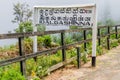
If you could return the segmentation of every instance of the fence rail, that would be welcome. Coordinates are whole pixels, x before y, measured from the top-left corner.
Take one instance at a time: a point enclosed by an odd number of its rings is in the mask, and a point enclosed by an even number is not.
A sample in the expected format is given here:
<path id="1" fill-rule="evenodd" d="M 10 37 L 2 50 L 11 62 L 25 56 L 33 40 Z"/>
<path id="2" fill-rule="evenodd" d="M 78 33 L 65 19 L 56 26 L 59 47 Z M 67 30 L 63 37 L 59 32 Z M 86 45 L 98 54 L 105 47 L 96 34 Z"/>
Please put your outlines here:
<path id="1" fill-rule="evenodd" d="M 49 70 L 50 71 L 52 71 L 60 67 L 65 65 L 65 64 L 70 62 L 75 59 L 76 59 L 76 57 L 72 58 L 71 59 L 67 61 L 66 58 L 66 54 L 65 52 L 66 48 L 72 46 L 72 47 L 76 47 L 76 45 L 81 44 L 85 43 L 84 44 L 84 49 L 85 51 L 87 47 L 86 43 L 91 41 L 93 39 L 87 39 L 87 36 L 86 31 L 88 30 L 92 30 L 92 28 L 79 28 L 81 29 L 69 30 L 63 30 L 49 31 L 41 32 L 25 33 L 20 33 L 4 34 L 0 34 L 0 39 L 7 39 L 16 38 L 18 39 L 19 49 L 19 56 L 14 58 L 9 59 L 1 61 L 0 62 L 0 66 L 5 66 L 16 62 L 20 62 L 20 65 L 22 74 L 26 76 L 26 66 L 25 61 L 28 59 L 32 58 L 46 54 L 47 54 L 60 50 L 62 50 L 62 62 L 57 64 L 57 65 L 52 66 Z M 56 34 L 59 33 L 61 34 L 61 45 L 60 47 L 52 48 L 48 50 L 41 51 L 35 52 L 37 53 L 25 54 L 23 51 L 23 44 L 22 42 L 23 38 L 33 36 L 39 36 L 51 34 Z M 118 34 L 119 34 L 118 30 L 119 28 L 117 27 L 120 27 L 120 25 L 115 25 L 117 26 L 113 26 L 111 27 L 115 27 L 115 32 L 110 33 L 112 32 L 110 32 L 110 27 L 108 26 L 102 26 L 98 27 L 98 45 L 101 45 L 101 38 L 106 37 L 107 37 L 107 41 L 108 51 L 110 48 L 110 35 L 114 34 L 116 35 L 116 39 L 118 39 Z M 65 44 L 64 38 L 65 36 L 63 35 L 67 32 L 81 32 L 79 31 L 83 31 L 83 34 L 84 40 L 79 41 L 71 44 Z M 103 28 L 107 28 L 107 33 L 106 35 L 102 35 L 100 34 L 101 32 L 100 30 Z M 77 52 L 76 55 L 77 53 L 79 57 L 81 55 Z M 77 59 L 79 63 L 80 62 L 79 59 Z M 77 47 L 77 51 L 79 51 L 78 49 Z M 80 66 L 79 64 L 78 67 Z"/>

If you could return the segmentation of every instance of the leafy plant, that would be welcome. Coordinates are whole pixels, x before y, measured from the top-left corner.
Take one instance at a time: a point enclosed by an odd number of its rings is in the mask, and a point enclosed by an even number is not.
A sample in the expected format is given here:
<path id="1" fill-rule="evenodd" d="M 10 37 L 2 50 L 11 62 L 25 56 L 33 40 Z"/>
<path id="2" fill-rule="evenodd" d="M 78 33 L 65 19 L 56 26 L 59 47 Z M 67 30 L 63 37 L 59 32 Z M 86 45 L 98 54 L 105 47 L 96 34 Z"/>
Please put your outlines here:
<path id="1" fill-rule="evenodd" d="M 20 23 L 18 28 L 15 29 L 15 32 L 18 33 L 29 32 L 33 32 L 33 29 L 32 22 L 28 21 L 24 22 L 22 22 Z"/>
<path id="2" fill-rule="evenodd" d="M 51 47 L 51 44 L 52 40 L 50 36 L 51 35 L 47 35 L 45 36 L 44 37 L 44 43 L 45 47 Z"/>
<path id="3" fill-rule="evenodd" d="M 12 14 L 16 17 L 11 21 L 14 23 L 18 23 L 18 24 L 22 22 L 31 21 L 32 14 L 32 10 L 30 9 L 28 4 L 24 3 L 22 3 L 22 4 L 18 2 L 18 3 L 13 5 L 13 7 L 14 13 Z"/>
<path id="4" fill-rule="evenodd" d="M 37 36 L 38 47 L 41 48 L 43 46 L 44 42 L 44 37 L 39 36 L 38 38 Z"/>
<path id="5" fill-rule="evenodd" d="M 24 50 L 26 54 L 29 54 L 33 52 L 32 45 L 33 47 L 33 40 L 30 38 L 25 38 L 24 41 Z"/>
<path id="6" fill-rule="evenodd" d="M 9 69 L 9 71 L 7 70 L 3 71 L 3 68 L 1 72 L 0 70 L 0 80 L 26 80 L 25 77 L 20 74 L 20 72 L 16 71 L 13 69 Z"/>
<path id="7" fill-rule="evenodd" d="M 68 44 L 73 43 L 73 40 L 71 35 L 67 34 L 65 36 L 65 43 Z"/>
<path id="8" fill-rule="evenodd" d="M 118 46 L 119 44 L 118 45 L 118 40 L 114 39 L 115 40 L 111 40 L 111 45 L 110 45 L 112 48 Z"/>
<path id="9" fill-rule="evenodd" d="M 103 47 L 101 46 L 97 46 L 97 50 L 96 54 L 98 55 L 102 55 L 103 53 Z"/>
<path id="10" fill-rule="evenodd" d="M 82 54 L 81 58 L 84 63 L 87 63 L 88 59 L 87 57 L 88 57 L 87 51 L 84 51 Z"/>
<path id="11" fill-rule="evenodd" d="M 38 24 L 40 25 L 37 25 L 37 32 L 45 31 L 46 30 L 46 26 L 42 25 Z"/>

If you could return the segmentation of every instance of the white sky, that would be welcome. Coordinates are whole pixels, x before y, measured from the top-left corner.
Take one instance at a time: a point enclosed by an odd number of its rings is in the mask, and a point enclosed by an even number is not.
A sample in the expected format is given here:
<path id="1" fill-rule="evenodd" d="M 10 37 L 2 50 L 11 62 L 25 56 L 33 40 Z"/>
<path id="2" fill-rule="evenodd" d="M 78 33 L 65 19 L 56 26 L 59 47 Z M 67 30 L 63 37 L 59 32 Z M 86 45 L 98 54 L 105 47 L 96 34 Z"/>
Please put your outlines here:
<path id="1" fill-rule="evenodd" d="M 14 24 L 10 21 L 14 18 L 13 13 L 13 4 L 17 3 L 18 2 L 22 3 L 25 2 L 30 5 L 31 8 L 36 5 L 69 5 L 80 4 L 93 3 L 95 0 L 0 0 L 0 34 L 3 33 L 7 33 L 9 31 L 13 31 L 13 29 L 14 29 L 18 26 Z M 97 4 L 98 8 L 98 18 L 99 20 L 102 19 L 103 16 L 105 11 L 104 12 L 105 5 L 108 5 L 109 8 L 111 12 L 110 12 L 114 20 L 115 18 L 117 21 L 117 18 L 120 22 L 120 14 L 119 16 L 120 12 L 119 8 L 120 6 L 120 0 L 96 0 Z"/>

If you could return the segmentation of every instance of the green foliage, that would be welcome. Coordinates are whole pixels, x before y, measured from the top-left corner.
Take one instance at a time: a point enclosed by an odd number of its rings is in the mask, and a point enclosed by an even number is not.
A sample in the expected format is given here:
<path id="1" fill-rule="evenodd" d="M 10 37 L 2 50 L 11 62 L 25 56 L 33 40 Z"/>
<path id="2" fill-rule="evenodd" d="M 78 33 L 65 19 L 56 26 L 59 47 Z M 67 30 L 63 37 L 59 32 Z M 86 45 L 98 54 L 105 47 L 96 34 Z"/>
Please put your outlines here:
<path id="1" fill-rule="evenodd" d="M 30 54 L 32 51 L 33 53 L 32 45 L 33 47 L 33 40 L 30 38 L 24 38 L 24 49 L 25 53 Z"/>
<path id="2" fill-rule="evenodd" d="M 20 26 L 14 30 L 16 31 L 14 32 L 19 33 L 28 32 L 32 32 L 33 30 L 33 28 L 31 20 L 32 14 L 32 10 L 30 9 L 28 4 L 24 3 L 20 4 L 22 3 L 18 3 L 13 5 L 14 9 L 13 7 L 14 13 L 12 14 L 16 17 L 11 21 L 14 23 L 16 23 Z"/>
<path id="3" fill-rule="evenodd" d="M 97 50 L 96 54 L 98 55 L 102 55 L 103 53 L 103 47 L 101 46 L 97 46 Z"/>
<path id="4" fill-rule="evenodd" d="M 17 33 L 29 32 L 33 32 L 33 29 L 32 22 L 28 21 L 24 22 L 22 22 L 18 25 L 20 26 L 14 31 Z"/>
<path id="5" fill-rule="evenodd" d="M 37 36 L 38 47 L 41 48 L 42 47 L 44 43 L 44 39 L 46 38 L 40 36 L 38 38 Z"/>
<path id="6" fill-rule="evenodd" d="M 33 80 L 42 80 L 38 77 L 34 77 Z"/>
<path id="7" fill-rule="evenodd" d="M 115 24 L 115 22 L 111 19 L 107 19 L 105 22 L 105 26 L 114 26 Z"/>
<path id="8" fill-rule="evenodd" d="M 72 48 L 69 50 L 67 50 L 66 57 L 67 55 L 67 59 L 71 58 L 76 56 L 77 52 L 76 53 L 76 48 Z"/>
<path id="9" fill-rule="evenodd" d="M 118 40 L 114 39 L 115 40 L 111 40 L 111 45 L 110 45 L 112 48 L 118 46 L 119 44 L 118 45 Z"/>
<path id="10" fill-rule="evenodd" d="M 107 41 L 106 43 L 107 39 L 106 37 L 104 38 L 102 38 L 101 41 L 101 45 L 102 47 L 107 49 Z"/>
<path id="11" fill-rule="evenodd" d="M 65 43 L 68 44 L 73 43 L 73 39 L 71 35 L 67 34 L 65 36 Z"/>
<path id="12" fill-rule="evenodd" d="M 55 34 L 57 35 L 52 35 L 51 37 L 53 42 L 54 42 L 60 45 L 61 43 L 61 37 L 60 36 L 62 35 L 58 34 Z"/>
<path id="13" fill-rule="evenodd" d="M 61 62 L 61 60 L 62 56 L 61 51 L 58 51 L 54 54 L 50 55 L 50 66 L 52 66 L 60 62 Z"/>
<path id="14" fill-rule="evenodd" d="M 16 51 L 16 46 L 15 45 L 12 45 L 8 46 L 0 47 L 0 52 L 12 51 Z"/>
<path id="15" fill-rule="evenodd" d="M 44 25 L 37 25 L 37 32 L 45 31 L 46 30 L 46 26 Z"/>
<path id="16" fill-rule="evenodd" d="M 88 56 L 87 51 L 84 51 L 82 54 L 81 58 L 84 63 L 87 63 L 88 61 Z"/>
<path id="17" fill-rule="evenodd" d="M 36 75 L 40 77 L 42 77 L 46 75 L 47 73 L 47 71 L 49 67 L 50 63 L 49 56 L 41 56 L 38 58 L 37 65 L 38 65 L 36 71 Z"/>
<path id="18" fill-rule="evenodd" d="M 44 35 L 44 43 L 45 47 L 51 47 L 51 44 L 52 40 L 50 35 L 46 35 L 45 37 Z"/>
<path id="19" fill-rule="evenodd" d="M 12 20 L 13 23 L 17 23 L 20 24 L 22 22 L 31 21 L 32 14 L 32 10 L 30 9 L 28 4 L 24 3 L 22 3 L 22 4 L 18 2 L 18 3 L 13 5 L 13 9 L 14 11 L 13 15 L 15 16 L 14 20 Z"/>
<path id="20" fill-rule="evenodd" d="M 98 26 L 102 26 L 102 22 L 98 22 L 97 25 Z"/>
<path id="21" fill-rule="evenodd" d="M 2 71 L 5 69 L 0 69 L 0 80 L 26 80 L 25 77 L 20 74 L 20 72 L 16 71 L 13 69 L 9 69 L 9 72 L 8 70 Z"/>
<path id="22" fill-rule="evenodd" d="M 78 29 L 78 26 L 70 26 L 70 29 Z"/>

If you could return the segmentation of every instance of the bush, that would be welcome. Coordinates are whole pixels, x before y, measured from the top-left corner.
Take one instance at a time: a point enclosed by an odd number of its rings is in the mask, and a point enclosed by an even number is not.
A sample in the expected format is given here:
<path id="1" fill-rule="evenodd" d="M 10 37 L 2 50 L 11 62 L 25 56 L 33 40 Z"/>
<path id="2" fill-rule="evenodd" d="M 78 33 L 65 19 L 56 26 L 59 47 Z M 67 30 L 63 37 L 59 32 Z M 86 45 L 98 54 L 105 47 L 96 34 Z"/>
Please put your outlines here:
<path id="1" fill-rule="evenodd" d="M 38 47 L 41 48 L 43 46 L 44 42 L 44 38 L 40 36 L 38 38 L 37 36 Z"/>
<path id="2" fill-rule="evenodd" d="M 33 32 L 33 29 L 32 22 L 29 21 L 23 22 L 20 23 L 18 28 L 16 29 L 15 30 L 16 34 L 17 33 L 29 32 Z"/>
<path id="3" fill-rule="evenodd" d="M 26 54 L 32 53 L 33 51 L 33 47 L 32 49 L 33 44 L 33 40 L 30 38 L 25 38 L 24 41 L 24 50 Z"/>
<path id="4" fill-rule="evenodd" d="M 45 31 L 46 30 L 46 26 L 42 25 L 37 25 L 37 32 Z"/>
<path id="5" fill-rule="evenodd" d="M 4 72 L 2 68 L 2 72 L 0 69 L 0 80 L 26 80 L 24 76 L 22 76 L 19 72 L 14 70 L 15 69 L 9 69 L 9 71 L 5 70 Z"/>
<path id="6" fill-rule="evenodd" d="M 52 40 L 50 36 L 51 35 L 47 35 L 45 36 L 44 37 L 44 43 L 45 47 L 51 47 L 51 44 Z"/>
<path id="7" fill-rule="evenodd" d="M 71 35 L 67 34 L 65 36 L 65 43 L 68 44 L 73 43 L 74 40 L 73 39 Z"/>

